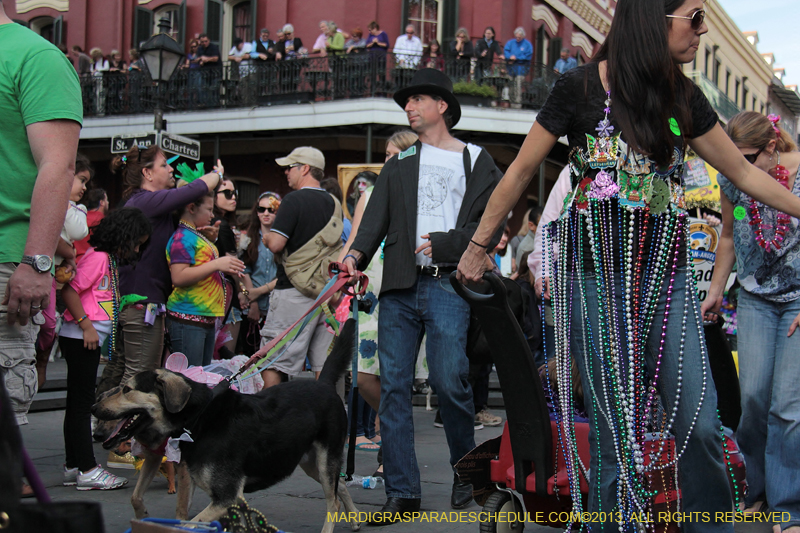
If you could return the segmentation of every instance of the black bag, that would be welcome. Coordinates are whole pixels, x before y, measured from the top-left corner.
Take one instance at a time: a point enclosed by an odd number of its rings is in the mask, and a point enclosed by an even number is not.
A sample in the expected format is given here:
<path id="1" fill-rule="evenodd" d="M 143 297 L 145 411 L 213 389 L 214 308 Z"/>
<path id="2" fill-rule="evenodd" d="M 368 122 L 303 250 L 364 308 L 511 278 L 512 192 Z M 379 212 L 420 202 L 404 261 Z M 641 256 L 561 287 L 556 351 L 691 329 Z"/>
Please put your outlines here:
<path id="1" fill-rule="evenodd" d="M 718 400 L 717 407 L 721 423 L 725 426 L 735 431 L 738 427 L 741 415 L 741 396 L 738 376 L 731 349 L 720 323 L 716 322 L 712 324 L 704 324 L 704 330 L 712 378 L 716 388 Z"/>
<path id="2" fill-rule="evenodd" d="M 474 313 L 470 313 L 470 324 L 467 339 L 467 356 L 471 364 L 487 364 L 493 362 L 490 347 L 483 333 L 481 325 Z M 501 278 L 507 293 L 509 307 L 516 318 L 521 325 L 524 323 L 528 305 L 527 300 L 520 286 L 515 282 L 507 278 Z"/>
<path id="3" fill-rule="evenodd" d="M 37 473 L 30 459 L 22 446 L 21 436 L 11 410 L 3 379 L 0 377 L 0 531 L 6 533 L 104 533 L 104 527 L 100 504 L 96 502 L 51 502 Z M 33 488 L 39 502 L 22 504 L 20 500 L 21 479 L 23 472 Z"/>

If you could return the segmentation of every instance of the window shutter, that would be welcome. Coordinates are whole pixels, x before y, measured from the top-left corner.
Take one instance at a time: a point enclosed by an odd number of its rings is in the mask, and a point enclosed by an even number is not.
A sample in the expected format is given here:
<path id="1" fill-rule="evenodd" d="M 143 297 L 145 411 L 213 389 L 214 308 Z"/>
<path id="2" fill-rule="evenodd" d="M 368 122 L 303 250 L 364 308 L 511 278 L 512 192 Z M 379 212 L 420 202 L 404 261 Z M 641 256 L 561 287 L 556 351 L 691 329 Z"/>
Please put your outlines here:
<path id="1" fill-rule="evenodd" d="M 187 11 L 186 4 L 186 0 L 183 0 L 180 5 L 178 10 L 177 19 L 177 32 L 176 36 L 178 44 L 183 48 L 187 47 L 186 46 L 186 17 Z"/>
<path id="2" fill-rule="evenodd" d="M 562 46 L 562 38 L 558 37 L 553 37 L 550 42 L 549 51 L 548 65 L 552 67 L 554 66 L 560 57 L 560 53 Z"/>
<path id="3" fill-rule="evenodd" d="M 258 0 L 251 0 L 251 29 L 249 41 L 253 41 L 257 39 L 259 35 L 259 29 L 257 24 Z"/>
<path id="4" fill-rule="evenodd" d="M 455 34 L 459 26 L 459 4 L 458 0 L 440 0 L 440 9 L 443 9 L 441 36 L 443 41 L 442 48 L 446 48 L 444 43 L 446 43 L 455 38 Z"/>
<path id="5" fill-rule="evenodd" d="M 152 37 L 153 21 L 154 16 L 152 11 L 144 7 L 136 6 L 134 22 L 133 42 L 132 44 L 133 48 L 139 49 L 142 43 Z"/>
<path id="6" fill-rule="evenodd" d="M 211 42 L 219 46 L 222 39 L 223 5 L 221 0 L 205 0 L 205 17 L 204 24 L 205 32 L 208 36 Z"/>
<path id="7" fill-rule="evenodd" d="M 53 42 L 56 46 L 60 45 L 64 43 L 64 19 L 62 15 L 54 19 L 53 26 Z"/>

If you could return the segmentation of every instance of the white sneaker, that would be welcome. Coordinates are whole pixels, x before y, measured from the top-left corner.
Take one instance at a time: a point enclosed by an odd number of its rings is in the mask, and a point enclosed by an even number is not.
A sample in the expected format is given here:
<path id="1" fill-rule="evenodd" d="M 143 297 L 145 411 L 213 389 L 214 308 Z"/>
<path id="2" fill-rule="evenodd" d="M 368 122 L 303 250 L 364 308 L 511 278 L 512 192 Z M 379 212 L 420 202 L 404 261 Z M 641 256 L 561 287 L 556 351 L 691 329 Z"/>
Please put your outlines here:
<path id="1" fill-rule="evenodd" d="M 79 469 L 77 468 L 68 469 L 64 464 L 63 473 L 63 486 L 73 486 L 77 484 L 77 477 L 79 473 Z"/>
<path id="2" fill-rule="evenodd" d="M 85 491 L 88 490 L 111 490 L 120 488 L 129 482 L 126 478 L 113 475 L 99 465 L 86 473 L 79 473 L 77 477 L 77 490 Z"/>

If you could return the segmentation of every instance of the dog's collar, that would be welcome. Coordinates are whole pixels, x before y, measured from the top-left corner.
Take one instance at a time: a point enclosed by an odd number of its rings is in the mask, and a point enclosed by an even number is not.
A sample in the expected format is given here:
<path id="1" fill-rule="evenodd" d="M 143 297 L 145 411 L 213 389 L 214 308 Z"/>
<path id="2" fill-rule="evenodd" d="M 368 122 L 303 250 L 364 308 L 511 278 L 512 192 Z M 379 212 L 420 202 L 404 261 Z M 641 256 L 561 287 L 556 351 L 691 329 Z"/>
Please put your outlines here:
<path id="1" fill-rule="evenodd" d="M 221 394 L 229 389 L 230 384 L 225 378 L 212 389 L 212 394 L 210 398 L 201 409 L 184 424 L 183 433 L 190 435 L 194 429 L 200 418 L 211 403 Z"/>

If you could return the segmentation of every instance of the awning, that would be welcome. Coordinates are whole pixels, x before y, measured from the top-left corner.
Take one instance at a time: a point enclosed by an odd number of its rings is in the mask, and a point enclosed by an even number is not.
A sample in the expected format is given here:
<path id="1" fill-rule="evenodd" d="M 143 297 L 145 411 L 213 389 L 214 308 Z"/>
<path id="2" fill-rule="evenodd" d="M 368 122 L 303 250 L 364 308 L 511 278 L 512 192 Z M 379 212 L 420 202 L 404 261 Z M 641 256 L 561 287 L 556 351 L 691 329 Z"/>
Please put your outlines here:
<path id="1" fill-rule="evenodd" d="M 788 89 L 776 84 L 773 81 L 771 88 L 776 95 L 790 111 L 796 115 L 800 115 L 800 95 L 795 91 Z"/>

